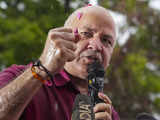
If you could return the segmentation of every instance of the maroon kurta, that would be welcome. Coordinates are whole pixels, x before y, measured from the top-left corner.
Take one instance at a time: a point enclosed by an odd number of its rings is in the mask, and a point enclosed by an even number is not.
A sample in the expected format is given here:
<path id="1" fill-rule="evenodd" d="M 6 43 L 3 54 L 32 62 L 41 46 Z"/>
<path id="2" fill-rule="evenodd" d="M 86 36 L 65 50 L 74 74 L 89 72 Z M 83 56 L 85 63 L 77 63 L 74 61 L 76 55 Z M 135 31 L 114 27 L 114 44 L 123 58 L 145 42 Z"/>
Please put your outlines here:
<path id="1" fill-rule="evenodd" d="M 80 91 L 76 90 L 72 84 L 68 75 L 63 69 L 62 71 L 54 76 L 53 82 L 53 86 L 50 87 L 43 85 L 35 95 L 28 105 L 25 109 L 22 115 L 23 120 L 71 120 L 72 108 L 74 101 L 74 100 L 76 96 L 79 92 Z M 12 65 L 12 66 L 4 70 L 0 73 L 0 88 L 4 86 L 24 71 L 27 67 L 28 66 L 18 65 Z M 114 109 L 112 109 L 112 116 L 113 120 L 119 120 L 119 116 L 118 115 Z"/>

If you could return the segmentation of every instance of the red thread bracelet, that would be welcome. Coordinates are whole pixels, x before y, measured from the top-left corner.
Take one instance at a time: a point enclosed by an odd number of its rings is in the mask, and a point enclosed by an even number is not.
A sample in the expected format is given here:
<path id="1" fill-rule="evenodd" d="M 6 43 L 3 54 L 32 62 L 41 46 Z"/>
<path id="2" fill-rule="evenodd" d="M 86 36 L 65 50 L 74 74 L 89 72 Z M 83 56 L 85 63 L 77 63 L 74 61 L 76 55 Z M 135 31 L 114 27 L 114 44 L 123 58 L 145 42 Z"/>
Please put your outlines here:
<path id="1" fill-rule="evenodd" d="M 33 77 L 39 80 L 44 84 L 48 86 L 52 86 L 52 76 L 50 72 L 43 66 L 39 60 L 37 61 L 32 65 L 31 69 Z M 37 73 L 36 72 L 35 67 L 38 67 L 38 69 L 44 72 L 48 75 L 46 79 L 44 80 L 41 75 L 40 75 Z M 40 69 L 40 67 L 41 67 L 41 68 Z"/>

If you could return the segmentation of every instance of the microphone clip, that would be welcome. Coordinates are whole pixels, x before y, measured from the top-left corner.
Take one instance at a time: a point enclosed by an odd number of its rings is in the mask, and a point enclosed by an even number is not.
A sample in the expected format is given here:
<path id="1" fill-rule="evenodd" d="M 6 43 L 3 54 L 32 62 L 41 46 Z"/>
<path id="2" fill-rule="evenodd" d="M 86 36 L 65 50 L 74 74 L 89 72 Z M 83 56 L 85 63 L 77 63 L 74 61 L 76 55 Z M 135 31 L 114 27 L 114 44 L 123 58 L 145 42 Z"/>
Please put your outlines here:
<path id="1" fill-rule="evenodd" d="M 98 92 L 103 92 L 104 84 L 104 75 L 105 73 L 104 68 L 100 63 L 99 61 L 95 61 L 95 62 L 89 65 L 88 66 L 88 78 L 87 76 L 88 82 L 88 86 L 89 96 L 91 97 L 91 101 L 93 105 L 98 104 L 96 103 L 104 102 L 103 100 L 99 99 L 98 94 Z"/>

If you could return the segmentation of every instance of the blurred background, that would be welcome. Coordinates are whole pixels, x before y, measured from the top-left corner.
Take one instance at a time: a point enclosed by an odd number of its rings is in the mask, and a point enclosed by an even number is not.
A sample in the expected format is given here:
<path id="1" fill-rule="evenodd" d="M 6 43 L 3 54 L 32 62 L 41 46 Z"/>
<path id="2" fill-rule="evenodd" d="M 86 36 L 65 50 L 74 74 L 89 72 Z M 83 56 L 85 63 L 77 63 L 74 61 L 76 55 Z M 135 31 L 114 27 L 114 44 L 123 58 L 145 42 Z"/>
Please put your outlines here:
<path id="1" fill-rule="evenodd" d="M 1 70 L 13 64 L 28 64 L 30 61 L 35 60 L 39 57 L 44 45 L 48 31 L 52 28 L 63 26 L 64 21 L 71 12 L 80 7 L 88 3 L 94 5 L 98 4 L 110 10 L 111 15 L 113 16 L 117 27 L 117 43 L 110 66 L 106 71 L 105 92 L 111 99 L 122 120 L 134 120 L 137 114 L 143 112 L 152 113 L 156 118 L 160 119 L 160 0 L 90 0 L 0 0 L 0 70 Z"/>

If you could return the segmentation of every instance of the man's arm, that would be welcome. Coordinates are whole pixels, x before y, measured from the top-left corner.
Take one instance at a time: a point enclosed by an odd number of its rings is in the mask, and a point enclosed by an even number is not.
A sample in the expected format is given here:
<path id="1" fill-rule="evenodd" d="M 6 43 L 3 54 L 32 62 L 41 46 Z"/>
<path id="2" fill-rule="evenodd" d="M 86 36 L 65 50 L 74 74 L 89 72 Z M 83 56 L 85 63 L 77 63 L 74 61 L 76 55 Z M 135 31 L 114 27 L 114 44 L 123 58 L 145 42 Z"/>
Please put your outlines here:
<path id="1" fill-rule="evenodd" d="M 20 116 L 29 102 L 42 85 L 41 81 L 34 78 L 32 74 L 31 68 L 28 68 L 20 75 L 4 87 L 3 86 L 0 90 L 0 120 L 18 120 Z M 65 62 L 70 61 L 72 61 L 75 57 L 76 56 L 74 52 L 76 49 L 75 37 L 72 31 L 72 30 L 73 29 L 61 27 L 63 28 L 58 28 L 50 30 L 50 31 L 47 38 L 43 52 L 39 59 L 44 67 L 53 74 L 57 73 L 60 70 L 64 67 Z M 41 78 L 46 78 L 47 74 L 36 67 L 37 68 L 36 73 L 43 77 Z"/>
<path id="2" fill-rule="evenodd" d="M 4 87 L 0 89 L 0 120 L 18 120 L 18 119 L 26 106 L 28 104 L 32 97 L 38 90 L 41 86 L 42 85 L 41 81 L 38 80 L 33 77 L 31 70 L 31 68 L 28 68 L 28 69 L 23 72 L 25 73 L 23 73 L 16 78 L 7 85 Z M 45 76 L 45 73 L 40 73 L 42 71 L 38 71 L 40 72 L 38 73 L 44 76 Z"/>

